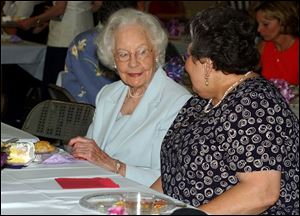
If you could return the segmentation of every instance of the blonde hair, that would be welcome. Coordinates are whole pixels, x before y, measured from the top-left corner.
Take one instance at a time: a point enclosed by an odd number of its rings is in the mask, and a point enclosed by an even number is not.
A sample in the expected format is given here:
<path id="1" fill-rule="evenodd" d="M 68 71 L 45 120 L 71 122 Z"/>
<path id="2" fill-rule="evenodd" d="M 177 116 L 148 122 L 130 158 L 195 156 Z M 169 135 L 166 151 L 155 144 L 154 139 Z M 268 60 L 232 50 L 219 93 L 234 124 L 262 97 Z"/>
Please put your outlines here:
<path id="1" fill-rule="evenodd" d="M 296 36 L 299 36 L 299 17 L 298 13 L 299 3 L 295 1 L 262 1 L 252 7 L 251 11 L 254 16 L 256 12 L 260 11 L 264 12 L 267 18 L 273 19 L 277 19 L 279 22 L 281 26 L 281 33 L 284 34 L 288 34 Z"/>

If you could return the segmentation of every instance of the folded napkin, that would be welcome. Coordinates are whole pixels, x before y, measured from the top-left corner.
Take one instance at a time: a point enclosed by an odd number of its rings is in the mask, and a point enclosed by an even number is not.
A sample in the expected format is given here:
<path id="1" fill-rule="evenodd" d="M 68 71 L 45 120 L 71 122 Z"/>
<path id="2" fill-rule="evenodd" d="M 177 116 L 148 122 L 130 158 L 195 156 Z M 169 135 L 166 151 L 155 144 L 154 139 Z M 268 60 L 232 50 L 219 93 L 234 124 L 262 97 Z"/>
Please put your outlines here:
<path id="1" fill-rule="evenodd" d="M 104 178 L 97 177 L 93 178 L 55 178 L 56 182 L 64 189 L 72 189 L 91 188 L 119 188 L 119 185 L 115 183 L 115 182 L 108 178 Z"/>
<path id="2" fill-rule="evenodd" d="M 46 164 L 56 164 L 71 163 L 77 160 L 73 157 L 73 156 L 65 154 L 61 154 L 57 153 L 52 155 L 48 158 L 46 159 L 41 163 Z"/>

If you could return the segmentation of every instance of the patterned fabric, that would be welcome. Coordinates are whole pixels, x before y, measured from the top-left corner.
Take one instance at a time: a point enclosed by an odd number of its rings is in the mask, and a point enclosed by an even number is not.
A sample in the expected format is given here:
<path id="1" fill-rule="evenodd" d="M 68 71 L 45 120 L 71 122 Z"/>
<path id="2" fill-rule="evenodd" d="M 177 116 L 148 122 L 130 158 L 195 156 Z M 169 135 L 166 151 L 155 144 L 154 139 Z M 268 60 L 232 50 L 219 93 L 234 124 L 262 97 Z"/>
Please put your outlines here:
<path id="1" fill-rule="evenodd" d="M 77 36 L 72 42 L 69 47 L 66 59 L 66 73 L 62 73 L 62 87 L 66 88 L 78 102 L 81 102 L 90 104 L 95 105 L 95 99 L 97 94 L 104 85 L 111 83 L 117 79 L 116 73 L 108 69 L 101 64 L 99 62 L 96 51 L 97 47 L 95 43 L 95 38 L 99 33 L 101 27 L 97 27 L 82 33 Z"/>
<path id="2" fill-rule="evenodd" d="M 192 97 L 182 109 L 169 129 L 163 141 L 161 152 L 161 167 L 163 190 L 165 194 L 196 207 L 208 202 L 237 184 L 239 179 L 235 176 L 237 172 L 247 172 L 265 170 L 280 170 L 282 173 L 280 197 L 276 204 L 263 213 L 268 214 L 299 214 L 299 124 L 297 118 L 275 86 L 261 77 L 248 79 L 229 93 L 220 105 L 207 114 L 202 111 L 208 101 L 196 96 Z"/>

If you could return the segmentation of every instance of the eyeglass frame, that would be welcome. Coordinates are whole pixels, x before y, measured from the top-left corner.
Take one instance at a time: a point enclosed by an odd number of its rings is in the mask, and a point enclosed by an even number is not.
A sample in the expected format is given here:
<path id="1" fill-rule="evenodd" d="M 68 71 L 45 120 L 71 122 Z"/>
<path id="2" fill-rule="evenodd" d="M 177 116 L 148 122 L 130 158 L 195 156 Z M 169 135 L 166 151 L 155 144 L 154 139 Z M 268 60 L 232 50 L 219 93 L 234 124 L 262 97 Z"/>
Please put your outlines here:
<path id="1" fill-rule="evenodd" d="M 128 59 L 126 60 L 122 60 L 121 61 L 120 56 L 117 55 L 117 53 L 114 53 L 113 56 L 118 60 L 120 61 L 118 62 L 122 62 L 124 63 L 129 61 L 132 55 L 133 54 L 134 54 L 136 60 L 138 61 L 142 61 L 148 57 L 149 57 L 150 53 L 154 52 L 153 51 L 153 47 L 152 49 L 147 48 L 144 50 L 140 50 L 142 51 L 149 52 L 143 57 L 137 57 L 140 55 L 137 55 L 138 51 L 142 48 L 138 48 L 134 53 L 131 52 L 127 50 L 122 50 L 119 54 L 122 52 L 128 54 Z"/>

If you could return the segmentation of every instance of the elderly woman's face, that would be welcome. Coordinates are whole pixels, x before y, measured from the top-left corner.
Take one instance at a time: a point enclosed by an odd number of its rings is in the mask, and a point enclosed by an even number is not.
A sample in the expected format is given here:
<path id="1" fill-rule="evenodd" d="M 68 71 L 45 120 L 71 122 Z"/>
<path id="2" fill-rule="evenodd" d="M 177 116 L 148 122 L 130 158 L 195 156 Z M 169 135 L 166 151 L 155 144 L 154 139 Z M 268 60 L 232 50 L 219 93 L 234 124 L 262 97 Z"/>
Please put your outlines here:
<path id="1" fill-rule="evenodd" d="M 265 12 L 261 11 L 257 11 L 256 15 L 256 19 L 258 23 L 258 28 L 257 30 L 263 38 L 264 40 L 269 41 L 274 41 L 280 34 L 280 24 L 278 20 L 276 19 L 271 19 L 266 16 Z"/>
<path id="2" fill-rule="evenodd" d="M 153 76 L 154 72 L 156 68 L 155 61 L 155 52 L 146 32 L 141 26 L 137 25 L 128 25 L 130 26 L 125 26 L 118 29 L 115 34 L 115 43 L 114 56 L 117 68 L 119 72 L 120 77 L 124 83 L 133 88 L 140 88 L 147 87 L 151 80 Z"/>

